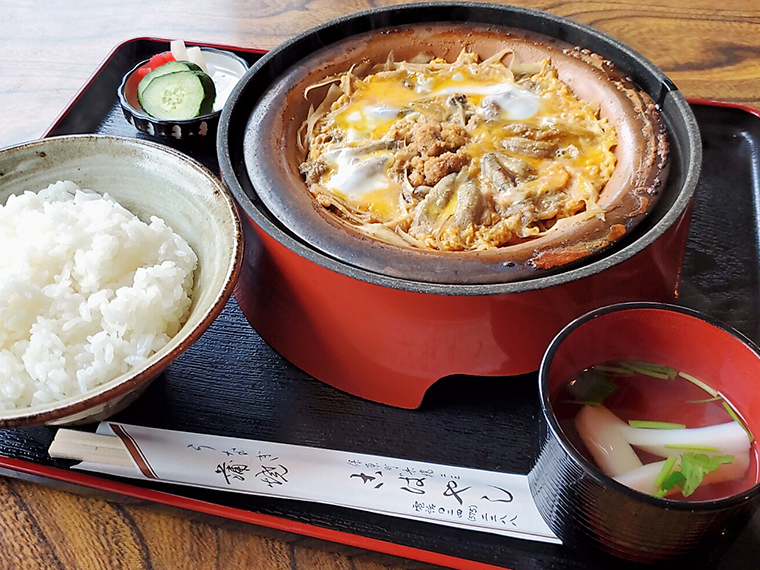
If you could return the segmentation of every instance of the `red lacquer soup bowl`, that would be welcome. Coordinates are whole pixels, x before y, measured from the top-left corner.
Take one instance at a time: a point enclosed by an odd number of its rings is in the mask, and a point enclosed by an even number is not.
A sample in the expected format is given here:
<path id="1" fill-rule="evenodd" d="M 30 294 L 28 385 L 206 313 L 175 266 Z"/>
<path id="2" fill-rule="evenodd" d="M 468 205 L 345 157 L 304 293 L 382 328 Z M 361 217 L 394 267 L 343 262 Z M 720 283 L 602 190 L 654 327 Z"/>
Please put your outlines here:
<path id="1" fill-rule="evenodd" d="M 640 391 L 627 393 L 615 412 L 628 409 L 653 422 L 669 412 L 684 419 L 683 427 L 694 428 L 717 425 L 734 428 L 747 443 L 746 431 L 760 435 L 760 350 L 742 334 L 695 310 L 674 305 L 644 302 L 613 305 L 590 312 L 565 327 L 550 344 L 539 370 L 539 385 L 544 421 L 540 430 L 541 452 L 528 479 L 538 508 L 549 526 L 567 545 L 591 553 L 600 552 L 644 563 L 708 563 L 716 561 L 742 530 L 759 505 L 760 493 L 756 440 L 749 443 L 748 454 L 732 453 L 730 463 L 742 461 L 738 476 L 727 481 L 708 483 L 707 477 L 688 498 L 678 492 L 661 497 L 646 488 L 631 488 L 631 477 L 600 469 L 584 445 L 590 438 L 577 438 L 578 415 L 569 424 L 564 412 L 568 405 L 584 405 L 565 398 L 561 388 L 591 367 L 622 362 L 657 364 L 679 372 L 675 375 L 642 375 L 630 381 L 642 383 Z M 720 454 L 717 447 L 670 444 L 673 453 Z M 602 446 L 610 454 L 617 454 L 622 442 L 618 441 L 610 448 L 606 440 Z M 722 415 L 699 417 L 715 405 Z M 658 466 L 659 457 L 644 457 L 643 462 Z M 646 473 L 644 483 L 657 480 L 659 469 L 654 474 Z M 681 373 L 706 385 L 707 390 L 685 379 Z M 656 430 L 662 435 L 663 426 L 649 427 L 648 438 Z M 616 385 L 624 385 L 625 379 L 609 376 Z M 724 403 L 733 409 L 734 416 L 721 409 Z M 663 394 L 669 394 L 673 405 L 663 401 Z M 684 437 L 683 430 L 676 430 L 675 439 Z M 605 424 L 608 430 L 618 429 L 612 424 Z"/>

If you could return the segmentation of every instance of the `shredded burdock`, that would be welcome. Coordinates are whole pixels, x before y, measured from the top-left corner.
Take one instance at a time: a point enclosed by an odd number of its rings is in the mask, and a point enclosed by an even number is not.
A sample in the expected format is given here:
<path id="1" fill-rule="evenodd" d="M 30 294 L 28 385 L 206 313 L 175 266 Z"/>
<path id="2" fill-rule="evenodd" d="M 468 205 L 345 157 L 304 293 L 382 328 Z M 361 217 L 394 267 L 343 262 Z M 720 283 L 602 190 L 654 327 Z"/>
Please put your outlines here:
<path id="1" fill-rule="evenodd" d="M 520 64 L 508 50 L 481 61 L 475 53 L 463 51 L 453 63 L 434 59 L 395 62 L 391 53 L 386 62 L 362 74 L 354 68 L 310 86 L 308 91 L 327 87 L 327 94 L 319 106 L 312 108 L 299 133 L 299 144 L 307 156 L 300 168 L 312 194 L 320 204 L 369 235 L 388 242 L 446 251 L 470 251 L 496 248 L 539 236 L 567 217 L 604 216 L 597 199 L 617 164 L 613 149 L 617 141 L 614 127 L 599 115 L 598 105 L 578 100 L 548 60 L 538 64 Z"/>

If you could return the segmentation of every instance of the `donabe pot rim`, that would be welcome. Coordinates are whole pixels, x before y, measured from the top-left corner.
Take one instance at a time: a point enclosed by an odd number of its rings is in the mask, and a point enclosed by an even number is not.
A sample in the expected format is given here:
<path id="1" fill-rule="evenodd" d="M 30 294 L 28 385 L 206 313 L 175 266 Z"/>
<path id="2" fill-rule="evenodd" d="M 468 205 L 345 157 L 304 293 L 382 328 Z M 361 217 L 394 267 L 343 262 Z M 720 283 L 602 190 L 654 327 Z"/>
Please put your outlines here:
<path id="1" fill-rule="evenodd" d="M 217 147 L 222 176 L 242 210 L 254 224 L 289 250 L 318 265 L 348 277 L 376 285 L 413 292 L 446 295 L 487 295 L 524 292 L 546 288 L 591 276 L 629 259 L 656 241 L 681 218 L 691 202 L 698 179 L 702 155 L 699 131 L 695 118 L 684 97 L 663 73 L 646 59 L 615 39 L 590 27 L 565 18 L 537 10 L 493 4 L 468 2 L 424 2 L 370 9 L 338 18 L 304 32 L 273 49 L 256 62 L 236 86 L 223 110 L 217 135 Z M 668 127 L 672 155 L 679 152 L 682 174 L 680 188 L 670 188 L 675 197 L 661 218 L 624 243 L 614 244 L 600 253 L 562 269 L 515 281 L 473 284 L 432 282 L 393 277 L 358 267 L 322 252 L 284 228 L 267 209 L 258 196 L 245 166 L 243 146 L 249 117 L 267 88 L 295 62 L 315 50 L 354 35 L 380 28 L 444 21 L 462 21 L 470 23 L 509 25 L 581 45 L 602 54 L 631 77 L 657 103 Z M 683 135 L 677 141 L 673 129 L 679 126 Z M 509 24 L 503 23 L 506 18 L 517 20 Z"/>
<path id="2" fill-rule="evenodd" d="M 549 399 L 549 371 L 553 358 L 563 341 L 582 325 L 598 317 L 615 312 L 646 309 L 676 312 L 701 320 L 736 338 L 760 359 L 760 347 L 739 331 L 712 317 L 694 309 L 669 303 L 636 301 L 617 303 L 601 307 L 576 318 L 564 327 L 552 340 L 545 352 L 538 371 L 539 393 L 543 417 L 546 423 L 547 437 L 553 437 L 560 445 L 563 451 L 584 469 L 584 474 L 600 485 L 624 494 L 633 500 L 645 503 L 660 508 L 671 510 L 708 512 L 725 510 L 744 503 L 760 495 L 760 481 L 738 494 L 705 501 L 687 501 L 656 497 L 635 490 L 602 473 L 600 469 L 578 452 L 565 436 L 553 412 Z"/>

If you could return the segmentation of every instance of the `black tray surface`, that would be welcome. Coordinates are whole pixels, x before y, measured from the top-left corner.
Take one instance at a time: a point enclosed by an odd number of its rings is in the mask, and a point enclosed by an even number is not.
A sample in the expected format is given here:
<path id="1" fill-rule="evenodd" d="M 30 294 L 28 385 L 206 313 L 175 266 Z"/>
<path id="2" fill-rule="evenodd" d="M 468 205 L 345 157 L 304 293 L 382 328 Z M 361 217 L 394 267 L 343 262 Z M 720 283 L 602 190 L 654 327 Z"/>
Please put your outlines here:
<path id="1" fill-rule="evenodd" d="M 140 399 L 112 419 L 125 423 L 349 451 L 488 470 L 527 474 L 538 452 L 536 425 L 541 415 L 535 374 L 509 378 L 453 377 L 442 379 L 431 389 L 418 410 L 397 409 L 356 398 L 317 381 L 283 359 L 255 334 L 233 298 L 206 334 L 153 383 Z M 693 102 L 704 141 L 704 160 L 685 258 L 679 303 L 704 311 L 743 332 L 757 343 L 760 339 L 758 216 L 760 118 L 743 108 Z M 452 565 L 462 568 L 473 562 L 516 570 L 595 570 L 638 566 L 589 557 L 563 546 L 532 542 L 314 503 L 260 497 L 140 481 L 125 481 L 129 489 L 161 491 L 179 499 L 197 500 L 216 505 L 223 516 L 238 518 L 241 513 L 256 513 L 425 552 L 451 556 Z M 138 62 L 168 48 L 168 42 L 140 38 L 118 46 L 47 134 L 98 133 L 147 138 L 125 122 L 115 92 L 123 74 Z M 73 474 L 70 461 L 51 459 L 46 452 L 57 428 L 41 427 L 0 431 L 0 457 L 23 462 L 25 469 L 3 468 L 0 474 L 29 477 L 37 467 Z M 726 554 L 705 566 L 718 570 L 754 567 L 760 556 L 760 512 Z M 213 141 L 166 142 L 199 160 L 214 172 L 219 170 Z M 261 55 L 253 50 L 235 50 L 251 63 Z M 96 476 L 93 480 L 112 481 L 106 476 Z"/>

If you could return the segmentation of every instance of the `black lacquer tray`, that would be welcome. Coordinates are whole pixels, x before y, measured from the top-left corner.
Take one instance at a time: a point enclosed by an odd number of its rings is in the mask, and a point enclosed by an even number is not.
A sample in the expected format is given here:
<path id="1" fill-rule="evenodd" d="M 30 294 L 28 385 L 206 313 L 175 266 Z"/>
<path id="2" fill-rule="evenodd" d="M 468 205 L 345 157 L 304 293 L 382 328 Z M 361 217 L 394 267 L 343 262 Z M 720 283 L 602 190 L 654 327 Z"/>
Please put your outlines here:
<path id="1" fill-rule="evenodd" d="M 444 378 L 431 388 L 419 410 L 403 410 L 365 401 L 338 391 L 306 375 L 275 353 L 251 328 L 233 299 L 204 336 L 155 381 L 140 399 L 113 419 L 133 424 L 334 449 L 489 470 L 527 474 L 538 452 L 535 425 L 541 415 L 535 374 L 509 378 Z M 57 428 L 44 427 L 0 431 L 0 474 L 28 479 L 119 501 L 137 500 L 254 524 L 263 530 L 277 530 L 456 568 L 486 568 L 580 570 L 637 567 L 610 560 L 592 560 L 563 546 L 549 545 L 313 503 L 258 497 L 85 474 L 71 469 L 71 462 L 51 459 L 46 452 Z M 704 141 L 704 161 L 684 264 L 679 303 L 702 310 L 760 342 L 760 264 L 758 258 L 758 226 L 760 222 L 760 119 L 753 110 L 703 100 L 693 105 Z M 138 62 L 168 48 L 168 41 L 142 37 L 117 46 L 46 134 L 99 133 L 144 138 L 123 117 L 115 92 L 122 76 Z M 725 555 L 706 565 L 717 570 L 755 567 L 760 557 L 760 512 Z M 213 137 L 206 140 L 163 141 L 219 172 Z M 228 47 L 252 63 L 263 52 Z"/>

